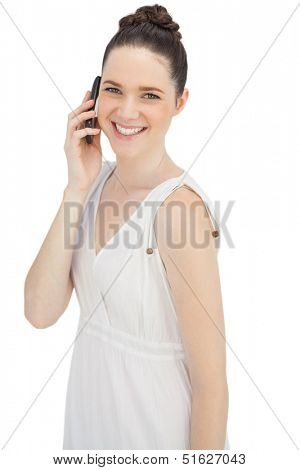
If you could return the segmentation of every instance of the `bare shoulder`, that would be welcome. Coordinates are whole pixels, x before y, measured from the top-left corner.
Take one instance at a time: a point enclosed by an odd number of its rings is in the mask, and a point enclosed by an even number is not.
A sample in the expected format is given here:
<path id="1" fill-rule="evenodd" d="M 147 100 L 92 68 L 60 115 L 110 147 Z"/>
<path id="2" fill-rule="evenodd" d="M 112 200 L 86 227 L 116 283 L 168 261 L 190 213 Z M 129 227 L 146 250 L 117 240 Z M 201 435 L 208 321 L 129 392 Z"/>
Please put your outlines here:
<path id="1" fill-rule="evenodd" d="M 190 252 L 198 247 L 206 245 L 208 249 L 217 249 L 215 238 L 213 235 L 214 228 L 209 216 L 207 207 L 201 196 L 195 191 L 191 187 L 183 185 L 173 191 L 164 201 L 157 210 L 154 222 L 154 228 L 159 248 L 163 251 L 167 249 L 166 245 L 170 240 L 174 241 L 169 245 L 169 251 L 173 248 L 176 252 L 176 246 L 178 241 L 178 248 L 183 249 L 184 242 L 186 242 L 186 250 L 190 245 Z"/>

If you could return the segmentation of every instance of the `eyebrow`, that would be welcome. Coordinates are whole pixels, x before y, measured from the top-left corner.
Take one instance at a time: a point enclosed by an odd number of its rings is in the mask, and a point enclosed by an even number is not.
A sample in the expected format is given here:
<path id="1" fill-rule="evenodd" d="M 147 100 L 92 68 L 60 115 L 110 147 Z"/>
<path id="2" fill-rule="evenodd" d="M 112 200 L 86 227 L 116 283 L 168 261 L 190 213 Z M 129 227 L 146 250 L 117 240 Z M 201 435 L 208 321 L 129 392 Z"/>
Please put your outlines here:
<path id="1" fill-rule="evenodd" d="M 151 87 L 145 86 L 143 87 L 139 87 L 140 92 L 141 91 L 145 91 L 154 90 L 159 92 L 163 94 L 165 93 L 157 87 Z M 107 80 L 103 82 L 103 84 L 108 83 L 112 84 L 121 88 L 121 85 L 111 80 Z"/>

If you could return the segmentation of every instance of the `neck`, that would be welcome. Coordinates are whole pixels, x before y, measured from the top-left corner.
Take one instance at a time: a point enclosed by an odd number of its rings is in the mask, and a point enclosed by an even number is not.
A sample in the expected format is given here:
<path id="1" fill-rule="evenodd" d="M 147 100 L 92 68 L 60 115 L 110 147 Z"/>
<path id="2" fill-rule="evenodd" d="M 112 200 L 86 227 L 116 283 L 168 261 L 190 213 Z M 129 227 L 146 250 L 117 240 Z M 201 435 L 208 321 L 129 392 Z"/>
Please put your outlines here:
<path id="1" fill-rule="evenodd" d="M 114 177 L 112 183 L 115 188 L 120 187 L 120 181 L 129 193 L 141 189 L 151 189 L 165 179 L 167 179 L 172 172 L 175 173 L 177 167 L 171 159 L 165 150 L 158 152 L 156 152 L 146 157 L 139 157 L 117 156 L 117 161 L 115 169 L 113 173 Z"/>

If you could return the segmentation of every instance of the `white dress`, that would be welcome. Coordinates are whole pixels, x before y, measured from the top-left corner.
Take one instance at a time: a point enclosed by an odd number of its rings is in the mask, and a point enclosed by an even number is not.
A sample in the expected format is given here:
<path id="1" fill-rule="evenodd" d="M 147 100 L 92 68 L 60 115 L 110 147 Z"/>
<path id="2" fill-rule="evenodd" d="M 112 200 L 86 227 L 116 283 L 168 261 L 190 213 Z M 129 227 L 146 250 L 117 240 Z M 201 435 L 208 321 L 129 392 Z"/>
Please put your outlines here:
<path id="1" fill-rule="evenodd" d="M 80 314 L 76 339 L 74 345 L 65 404 L 64 434 L 63 449 L 190 449 L 191 387 L 175 309 L 164 265 L 158 252 L 153 224 L 157 208 L 173 190 L 185 183 L 196 191 L 206 204 L 213 231 L 218 229 L 212 206 L 204 192 L 189 175 L 169 179 L 154 188 L 137 208 L 133 215 L 96 255 L 94 243 L 94 230 L 97 209 L 103 185 L 116 166 L 116 161 L 103 162 L 101 171 L 95 180 L 87 197 L 81 219 L 82 229 L 73 253 L 71 273 L 80 308 Z M 229 441 L 226 433 L 225 449 L 229 449 Z"/>

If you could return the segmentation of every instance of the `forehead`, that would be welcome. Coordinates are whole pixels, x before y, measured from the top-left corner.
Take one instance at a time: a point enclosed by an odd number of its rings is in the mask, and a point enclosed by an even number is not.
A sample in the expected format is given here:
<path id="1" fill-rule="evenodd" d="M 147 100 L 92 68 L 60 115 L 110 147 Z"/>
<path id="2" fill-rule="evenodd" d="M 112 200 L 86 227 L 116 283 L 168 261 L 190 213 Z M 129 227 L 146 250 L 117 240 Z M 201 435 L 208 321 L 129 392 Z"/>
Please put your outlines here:
<path id="1" fill-rule="evenodd" d="M 122 84 L 123 86 L 130 85 L 134 86 L 147 85 L 158 86 L 166 88 L 170 85 L 166 61 L 163 57 L 153 53 L 147 49 L 143 48 L 123 46 L 123 47 L 113 49 L 109 54 L 103 69 L 102 79 L 110 79 Z"/>

